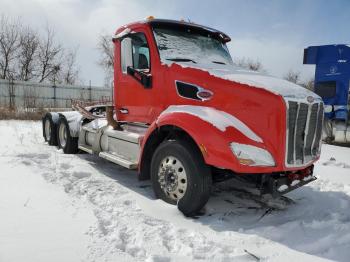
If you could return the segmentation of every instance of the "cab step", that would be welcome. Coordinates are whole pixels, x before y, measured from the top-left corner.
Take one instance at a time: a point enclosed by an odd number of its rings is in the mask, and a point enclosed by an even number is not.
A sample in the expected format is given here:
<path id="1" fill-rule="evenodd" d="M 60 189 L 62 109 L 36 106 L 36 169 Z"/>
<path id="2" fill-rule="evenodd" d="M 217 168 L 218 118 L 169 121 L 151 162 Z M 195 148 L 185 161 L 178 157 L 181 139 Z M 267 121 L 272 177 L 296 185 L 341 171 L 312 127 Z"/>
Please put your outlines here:
<path id="1" fill-rule="evenodd" d="M 91 146 L 85 145 L 79 145 L 78 148 L 83 151 L 90 154 L 93 154 L 93 151 Z"/>
<path id="2" fill-rule="evenodd" d="M 138 165 L 138 163 L 133 162 L 129 160 L 125 159 L 120 156 L 106 152 L 100 152 L 98 156 L 112 162 L 127 168 L 130 169 L 137 169 Z"/>

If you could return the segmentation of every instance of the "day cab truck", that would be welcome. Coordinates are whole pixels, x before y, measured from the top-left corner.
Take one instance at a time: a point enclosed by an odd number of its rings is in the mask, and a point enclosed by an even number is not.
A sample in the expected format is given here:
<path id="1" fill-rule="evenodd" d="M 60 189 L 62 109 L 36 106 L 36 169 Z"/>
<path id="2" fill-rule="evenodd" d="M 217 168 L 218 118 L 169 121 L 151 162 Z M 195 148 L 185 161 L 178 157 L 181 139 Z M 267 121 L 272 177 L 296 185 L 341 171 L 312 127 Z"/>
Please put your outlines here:
<path id="1" fill-rule="evenodd" d="M 318 95 L 290 82 L 256 72 L 249 71 L 235 66 L 226 45 L 231 39 L 224 33 L 208 27 L 186 22 L 160 19 L 148 19 L 144 21 L 128 24 L 118 29 L 113 38 L 114 48 L 114 102 L 90 106 L 74 103 L 75 111 L 46 114 L 43 118 L 43 136 L 50 145 L 57 145 L 67 154 L 83 151 L 93 154 L 130 169 L 136 169 L 140 180 L 151 179 L 155 196 L 169 203 L 174 204 L 187 216 L 195 215 L 202 209 L 208 200 L 213 182 L 236 176 L 254 184 L 262 194 L 282 195 L 316 179 L 313 175 L 313 165 L 320 155 L 324 103 Z"/>
<path id="2" fill-rule="evenodd" d="M 350 60 L 350 46 L 343 44 L 333 45 L 310 46 L 304 50 L 304 64 L 315 64 L 315 79 L 313 88 L 314 92 L 320 96 L 323 100 L 325 105 L 325 116 L 323 128 L 323 139 L 325 142 L 345 145 L 350 145 Z"/>

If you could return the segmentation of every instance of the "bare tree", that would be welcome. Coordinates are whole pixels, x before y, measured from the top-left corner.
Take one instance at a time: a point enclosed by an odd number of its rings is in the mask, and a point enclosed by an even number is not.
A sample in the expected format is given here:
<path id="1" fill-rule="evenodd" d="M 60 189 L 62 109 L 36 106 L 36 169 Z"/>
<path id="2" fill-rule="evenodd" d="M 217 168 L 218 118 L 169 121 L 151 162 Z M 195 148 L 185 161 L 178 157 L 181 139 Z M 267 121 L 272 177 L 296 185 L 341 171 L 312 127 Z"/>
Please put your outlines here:
<path id="1" fill-rule="evenodd" d="M 292 70 L 289 70 L 284 77 L 284 79 L 291 82 L 302 86 L 307 89 L 312 90 L 314 89 L 314 79 L 313 77 L 306 80 L 301 80 L 301 76 L 300 72 Z"/>
<path id="2" fill-rule="evenodd" d="M 244 58 L 240 58 L 236 59 L 234 63 L 238 66 L 249 70 L 261 72 L 265 72 L 266 70 L 264 69 L 262 64 L 258 59 L 254 60 L 250 58 L 242 57 Z"/>
<path id="3" fill-rule="evenodd" d="M 24 91 L 23 98 L 23 107 L 28 111 L 37 107 L 37 101 L 38 95 L 36 91 L 35 87 L 26 86 L 28 87 L 22 91 Z"/>
<path id="4" fill-rule="evenodd" d="M 108 35 L 100 35 L 98 43 L 98 49 L 101 53 L 101 57 L 98 63 L 104 70 L 105 72 L 105 85 L 109 87 L 113 77 L 114 61 L 114 46 L 111 37 Z"/>
<path id="5" fill-rule="evenodd" d="M 0 78 L 5 79 L 14 78 L 14 63 L 17 56 L 17 50 L 19 43 L 20 32 L 21 24 L 19 20 L 10 21 L 8 18 L 2 15 L 0 19 Z"/>
<path id="6" fill-rule="evenodd" d="M 78 80 L 79 70 L 76 65 L 76 59 L 78 48 L 77 48 L 70 50 L 65 54 L 63 64 L 62 62 L 63 68 L 61 74 L 61 82 L 65 84 L 69 84 L 71 85 L 76 84 L 77 80 Z"/>
<path id="7" fill-rule="evenodd" d="M 46 30 L 46 34 L 44 38 L 39 42 L 38 56 L 39 78 L 39 82 L 42 82 L 49 79 L 49 80 L 54 81 L 57 79 L 57 73 L 61 67 L 62 61 L 62 54 L 63 50 L 62 46 L 54 42 L 55 34 L 51 28 L 47 27 Z"/>
<path id="8" fill-rule="evenodd" d="M 295 71 L 291 70 L 290 69 L 284 77 L 284 79 L 293 83 L 298 84 L 300 81 L 300 72 Z"/>
<path id="9" fill-rule="evenodd" d="M 39 40 L 36 32 L 28 27 L 22 29 L 20 36 L 18 52 L 18 68 L 19 70 L 17 79 L 24 81 L 28 81 L 34 79 L 37 68 L 37 62 L 36 55 L 38 50 L 39 44 Z"/>
<path id="10" fill-rule="evenodd" d="M 111 37 L 107 35 L 100 35 L 98 45 L 98 49 L 100 50 L 101 54 L 101 59 L 99 60 L 99 64 L 106 69 L 111 70 L 113 70 L 114 66 L 114 46 Z"/>
<path id="11" fill-rule="evenodd" d="M 301 86 L 305 87 L 305 88 L 310 90 L 314 90 L 314 84 L 315 82 L 313 77 L 309 79 L 300 83 L 301 85 Z"/>

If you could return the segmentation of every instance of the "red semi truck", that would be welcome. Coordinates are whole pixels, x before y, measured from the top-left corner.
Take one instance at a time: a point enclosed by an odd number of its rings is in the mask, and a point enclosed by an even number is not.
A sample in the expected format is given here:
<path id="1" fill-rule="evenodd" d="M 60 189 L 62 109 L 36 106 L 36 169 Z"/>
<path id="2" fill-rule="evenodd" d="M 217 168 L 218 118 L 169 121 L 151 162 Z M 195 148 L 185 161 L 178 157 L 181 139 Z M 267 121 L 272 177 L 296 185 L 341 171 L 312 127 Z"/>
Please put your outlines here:
<path id="1" fill-rule="evenodd" d="M 249 71 L 235 66 L 226 45 L 231 37 L 217 30 L 188 22 L 158 19 L 148 19 L 144 21 L 129 24 L 119 28 L 113 38 L 114 48 L 114 103 L 85 107 L 75 104 L 75 111 L 70 112 L 48 113 L 43 118 L 43 136 L 50 145 L 58 145 L 66 153 L 76 153 L 80 150 L 96 155 L 130 169 L 138 169 L 139 180 L 151 179 L 155 196 L 169 203 L 176 204 L 187 217 L 196 214 L 208 201 L 212 183 L 219 179 L 237 176 L 254 184 L 263 194 L 281 195 L 317 179 L 313 176 L 313 165 L 320 155 L 323 114 L 323 104 L 321 98 L 312 92 L 290 82 L 256 72 Z"/>

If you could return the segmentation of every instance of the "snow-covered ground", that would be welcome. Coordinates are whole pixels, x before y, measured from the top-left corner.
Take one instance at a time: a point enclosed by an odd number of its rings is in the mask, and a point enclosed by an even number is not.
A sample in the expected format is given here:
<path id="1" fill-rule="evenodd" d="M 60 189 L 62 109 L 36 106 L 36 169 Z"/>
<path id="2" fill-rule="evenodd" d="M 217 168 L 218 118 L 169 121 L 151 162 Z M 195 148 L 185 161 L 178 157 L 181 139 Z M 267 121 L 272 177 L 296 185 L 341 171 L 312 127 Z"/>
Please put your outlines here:
<path id="1" fill-rule="evenodd" d="M 234 182 L 229 181 L 215 186 L 204 216 L 196 218 L 185 218 L 175 207 L 154 199 L 150 181 L 139 182 L 135 173 L 88 154 L 65 155 L 59 150 L 44 143 L 40 123 L 27 121 L 0 121 L 0 262 L 23 261 L 192 261 L 198 260 L 213 261 L 257 261 L 259 257 L 261 261 L 320 261 L 328 259 L 342 261 L 350 261 L 350 148 L 323 145 L 321 160 L 315 166 L 315 174 L 319 179 L 302 188 L 288 194 L 287 197 L 275 200 L 263 199 L 233 188 Z"/>

